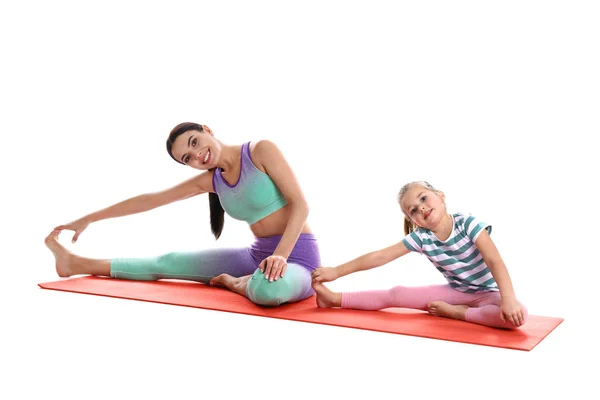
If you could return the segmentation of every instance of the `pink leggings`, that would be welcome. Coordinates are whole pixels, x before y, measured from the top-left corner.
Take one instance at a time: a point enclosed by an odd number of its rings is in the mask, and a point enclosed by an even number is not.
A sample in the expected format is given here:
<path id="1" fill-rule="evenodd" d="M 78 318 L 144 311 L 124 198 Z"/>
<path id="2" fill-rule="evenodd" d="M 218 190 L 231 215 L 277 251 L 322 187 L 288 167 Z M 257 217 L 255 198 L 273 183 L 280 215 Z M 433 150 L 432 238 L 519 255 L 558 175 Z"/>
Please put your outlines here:
<path id="1" fill-rule="evenodd" d="M 483 292 L 472 294 L 460 292 L 447 285 L 434 285 L 422 287 L 408 287 L 398 286 L 388 290 L 379 290 L 342 293 L 341 307 L 364 310 L 378 310 L 392 307 L 428 310 L 428 303 L 435 301 L 442 301 L 454 305 L 465 305 L 470 306 L 466 312 L 466 321 L 492 327 L 514 329 L 514 325 L 507 320 L 502 322 L 500 309 L 501 297 L 499 292 Z M 527 310 L 523 306 L 526 322 L 527 318 Z"/>

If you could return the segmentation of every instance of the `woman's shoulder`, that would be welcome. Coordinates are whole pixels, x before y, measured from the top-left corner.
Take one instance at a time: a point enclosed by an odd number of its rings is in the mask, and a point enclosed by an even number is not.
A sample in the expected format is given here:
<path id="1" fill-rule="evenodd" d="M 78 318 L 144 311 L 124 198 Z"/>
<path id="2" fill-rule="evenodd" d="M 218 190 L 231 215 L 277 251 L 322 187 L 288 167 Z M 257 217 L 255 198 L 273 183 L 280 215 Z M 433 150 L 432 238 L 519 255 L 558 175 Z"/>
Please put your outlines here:
<path id="1" fill-rule="evenodd" d="M 256 167 L 264 171 L 266 170 L 265 165 L 271 160 L 275 158 L 282 157 L 281 152 L 277 145 L 273 141 L 266 139 L 262 139 L 257 141 L 250 141 L 248 150 L 252 161 Z"/>
<path id="2" fill-rule="evenodd" d="M 267 154 L 273 151 L 278 150 L 276 143 L 271 140 L 265 139 L 261 139 L 256 141 L 248 141 L 249 146 L 249 150 L 254 154 L 260 155 Z"/>

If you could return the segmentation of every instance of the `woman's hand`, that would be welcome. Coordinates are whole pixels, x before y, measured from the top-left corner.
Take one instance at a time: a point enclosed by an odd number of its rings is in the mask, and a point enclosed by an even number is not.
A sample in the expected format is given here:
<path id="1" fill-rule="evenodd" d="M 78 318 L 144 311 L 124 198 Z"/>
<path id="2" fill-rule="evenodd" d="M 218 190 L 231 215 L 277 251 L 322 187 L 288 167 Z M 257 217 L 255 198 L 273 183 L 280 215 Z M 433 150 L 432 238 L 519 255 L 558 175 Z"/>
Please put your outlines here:
<path id="1" fill-rule="evenodd" d="M 285 271 L 287 267 L 287 261 L 284 257 L 276 255 L 271 255 L 265 259 L 259 264 L 258 268 L 265 274 L 265 278 L 271 281 L 279 279 L 280 277 L 283 278 Z"/>
<path id="2" fill-rule="evenodd" d="M 312 272 L 312 278 L 313 282 L 329 282 L 334 280 L 338 278 L 339 276 L 336 268 L 332 267 L 319 267 Z"/>
<path id="3" fill-rule="evenodd" d="M 515 327 L 521 326 L 524 322 L 524 314 L 523 309 L 521 305 L 516 298 L 503 298 L 501 302 L 501 319 L 504 323 L 506 319 L 511 322 Z"/>
<path id="4" fill-rule="evenodd" d="M 79 236 L 87 227 L 91 223 L 92 222 L 84 217 L 64 225 L 59 225 L 53 229 L 60 231 L 65 230 L 71 230 L 75 232 L 75 233 L 72 239 L 72 243 L 76 242 Z"/>

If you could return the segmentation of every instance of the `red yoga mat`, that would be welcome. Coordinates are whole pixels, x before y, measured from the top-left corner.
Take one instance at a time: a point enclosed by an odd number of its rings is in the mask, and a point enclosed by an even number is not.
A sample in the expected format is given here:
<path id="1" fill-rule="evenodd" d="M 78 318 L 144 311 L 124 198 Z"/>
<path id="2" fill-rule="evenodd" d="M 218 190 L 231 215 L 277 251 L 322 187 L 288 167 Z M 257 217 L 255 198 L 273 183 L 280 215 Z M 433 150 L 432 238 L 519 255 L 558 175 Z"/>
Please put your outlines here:
<path id="1" fill-rule="evenodd" d="M 64 291 L 200 308 L 329 325 L 369 330 L 422 337 L 512 349 L 530 351 L 564 320 L 559 318 L 529 315 L 527 323 L 517 330 L 496 329 L 462 321 L 432 316 L 423 311 L 394 308 L 378 311 L 370 311 L 343 309 L 322 309 L 317 307 L 314 296 L 299 302 L 288 304 L 273 308 L 258 306 L 246 298 L 223 289 L 194 282 L 166 280 L 149 282 L 124 280 L 87 276 L 39 284 L 41 288 Z"/>

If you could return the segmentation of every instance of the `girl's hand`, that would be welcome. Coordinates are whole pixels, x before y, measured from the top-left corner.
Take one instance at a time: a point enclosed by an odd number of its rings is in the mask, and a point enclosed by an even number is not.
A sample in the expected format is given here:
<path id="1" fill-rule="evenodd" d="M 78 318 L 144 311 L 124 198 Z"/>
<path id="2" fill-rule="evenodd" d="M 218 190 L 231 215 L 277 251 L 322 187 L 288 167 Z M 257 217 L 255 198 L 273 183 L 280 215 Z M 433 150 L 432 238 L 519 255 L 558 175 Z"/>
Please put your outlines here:
<path id="1" fill-rule="evenodd" d="M 284 257 L 276 255 L 271 255 L 265 259 L 259 264 L 258 268 L 265 274 L 265 278 L 271 281 L 279 279 L 280 277 L 283 278 L 285 271 L 287 267 L 287 261 Z"/>
<path id="2" fill-rule="evenodd" d="M 515 327 L 520 327 L 524 322 L 524 314 L 523 309 L 521 305 L 516 298 L 503 298 L 501 302 L 501 319 L 504 323 L 506 319 L 511 322 Z"/>
<path id="3" fill-rule="evenodd" d="M 312 278 L 313 282 L 329 282 L 334 280 L 338 278 L 338 273 L 336 268 L 330 267 L 318 267 L 312 274 Z"/>
<path id="4" fill-rule="evenodd" d="M 75 232 L 75 233 L 72 239 L 72 243 L 76 242 L 79 236 L 87 227 L 91 222 L 84 217 L 64 225 L 59 225 L 53 229 L 60 231 L 65 230 L 71 230 Z"/>

